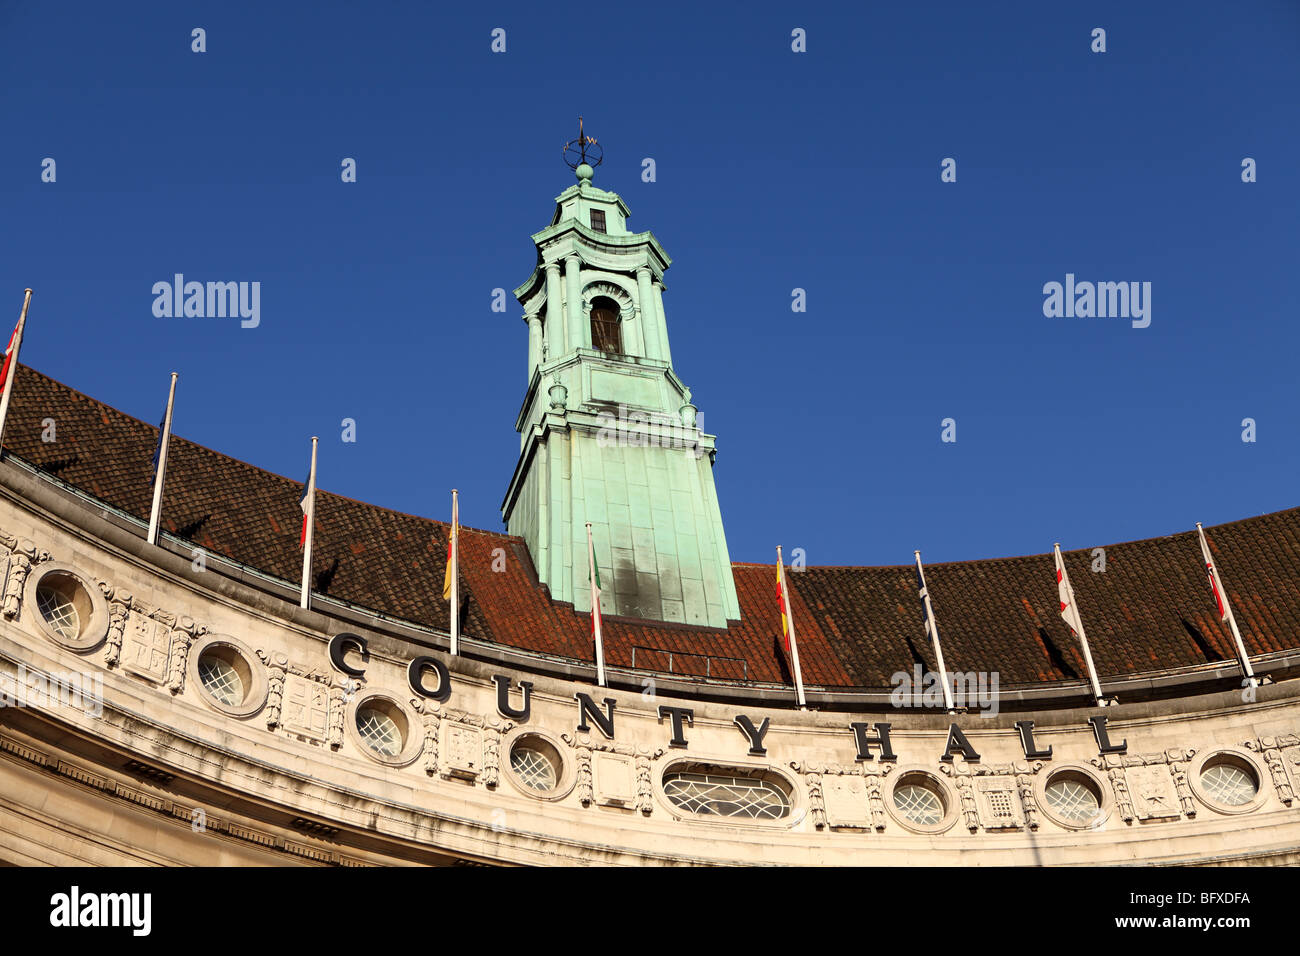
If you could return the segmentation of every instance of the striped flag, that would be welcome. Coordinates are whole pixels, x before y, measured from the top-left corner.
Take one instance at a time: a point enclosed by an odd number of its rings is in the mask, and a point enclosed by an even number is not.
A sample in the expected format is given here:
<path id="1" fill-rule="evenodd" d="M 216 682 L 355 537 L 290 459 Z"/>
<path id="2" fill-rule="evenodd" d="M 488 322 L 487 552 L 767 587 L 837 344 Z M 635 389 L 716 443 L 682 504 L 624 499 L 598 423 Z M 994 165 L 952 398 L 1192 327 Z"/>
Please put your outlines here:
<path id="1" fill-rule="evenodd" d="M 782 552 L 781 546 L 777 546 L 778 561 L 777 568 L 777 598 L 782 624 L 782 639 L 785 650 L 790 653 L 795 679 L 797 703 L 802 710 L 806 704 L 801 672 L 797 641 L 789 597 L 788 584 L 784 576 Z"/>
<path id="2" fill-rule="evenodd" d="M 601 592 L 601 585 L 598 566 L 594 554 L 594 545 L 591 528 L 591 522 L 586 522 L 589 551 L 590 585 L 592 602 L 591 619 L 591 630 L 595 648 L 598 684 L 606 687 L 604 661 L 602 625 L 602 616 L 600 604 Z"/>
<path id="3" fill-rule="evenodd" d="M 459 588 L 459 540 L 458 491 L 453 488 L 452 520 L 449 532 L 446 566 L 443 588 L 443 598 L 449 602 L 450 653 L 454 656 L 458 655 L 460 630 L 459 611 L 460 607 Z"/>
<path id="4" fill-rule="evenodd" d="M 312 565 L 312 552 L 314 532 L 314 521 L 318 438 L 313 436 L 309 473 L 300 502 L 304 517 L 300 539 L 300 546 L 303 550 L 303 562 L 300 601 L 300 607 L 306 609 L 310 607 L 310 576 Z"/>
<path id="5" fill-rule="evenodd" d="M 776 573 L 776 584 L 777 602 L 781 620 L 783 649 L 787 652 L 791 651 L 790 636 L 790 623 L 783 572 L 783 563 L 779 558 Z"/>
<path id="6" fill-rule="evenodd" d="M 309 469 L 309 474 L 304 483 L 304 488 L 300 500 L 300 505 L 303 515 L 299 545 L 301 549 L 306 545 L 308 530 L 308 519 L 314 496 L 314 466 Z"/>
<path id="7" fill-rule="evenodd" d="M 452 589 L 457 577 L 458 567 L 458 508 L 456 492 L 453 490 L 453 498 L 452 521 L 448 536 L 445 573 L 443 587 L 443 600 L 450 600 L 452 595 Z"/>

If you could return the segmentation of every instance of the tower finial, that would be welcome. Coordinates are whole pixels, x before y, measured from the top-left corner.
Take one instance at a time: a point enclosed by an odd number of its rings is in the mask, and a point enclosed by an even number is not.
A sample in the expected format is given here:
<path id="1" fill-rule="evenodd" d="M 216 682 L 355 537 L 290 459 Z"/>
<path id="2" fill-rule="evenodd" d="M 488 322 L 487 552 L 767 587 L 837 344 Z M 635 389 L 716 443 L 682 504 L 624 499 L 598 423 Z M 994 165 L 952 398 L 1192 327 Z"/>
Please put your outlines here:
<path id="1" fill-rule="evenodd" d="M 594 174 L 594 167 L 603 163 L 603 149 L 595 138 L 585 134 L 582 116 L 579 116 L 579 135 L 577 139 L 567 142 L 563 149 L 563 156 L 566 164 L 575 171 L 580 185 L 590 181 Z"/>

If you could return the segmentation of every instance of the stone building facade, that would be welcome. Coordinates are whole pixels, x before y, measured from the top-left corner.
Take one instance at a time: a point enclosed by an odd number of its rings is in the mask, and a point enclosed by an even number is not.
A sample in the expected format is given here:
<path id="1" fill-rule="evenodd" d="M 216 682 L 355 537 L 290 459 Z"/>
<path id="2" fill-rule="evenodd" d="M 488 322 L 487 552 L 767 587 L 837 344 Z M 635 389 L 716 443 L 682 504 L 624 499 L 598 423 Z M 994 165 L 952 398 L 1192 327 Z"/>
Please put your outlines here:
<path id="1" fill-rule="evenodd" d="M 298 484 L 175 437 L 170 448 L 160 544 L 145 543 L 154 428 L 25 367 L 18 370 L 0 470 L 0 704 L 0 862 L 11 864 L 307 865 L 590 864 L 984 865 L 1300 863 L 1300 509 L 1207 529 L 1261 687 L 1244 685 L 1231 638 L 1214 607 L 1193 533 L 1106 547 L 1106 571 L 1097 574 L 1091 550 L 1065 554 L 1088 624 L 1106 707 L 1094 706 L 1078 646 L 1059 616 L 1050 554 L 927 567 L 949 666 L 988 692 L 952 714 L 921 693 L 899 694 L 898 678 L 935 672 L 911 567 L 807 569 L 788 575 L 808 706 L 797 708 L 774 599 L 774 568 L 729 562 L 713 480 L 713 440 L 696 426 L 690 395 L 672 371 L 660 284 L 669 260 L 649 233 L 629 234 L 622 200 L 591 185 L 589 175 L 559 197 L 552 225 L 537 235 L 538 271 L 518 292 L 529 333 L 529 385 L 518 423 L 522 454 L 503 509 L 510 534 L 461 529 L 461 653 L 449 654 L 445 524 L 319 493 L 310 609 L 298 607 Z M 604 642 L 609 686 L 597 686 L 578 531 L 599 524 L 598 557 L 623 586 L 606 587 Z M 687 447 L 609 446 L 595 439 L 610 400 L 664 416 L 631 425 L 644 433 L 677 422 L 692 440 Z M 627 478 L 663 467 L 668 493 Z M 43 420 L 59 421 L 58 446 L 40 442 Z"/>

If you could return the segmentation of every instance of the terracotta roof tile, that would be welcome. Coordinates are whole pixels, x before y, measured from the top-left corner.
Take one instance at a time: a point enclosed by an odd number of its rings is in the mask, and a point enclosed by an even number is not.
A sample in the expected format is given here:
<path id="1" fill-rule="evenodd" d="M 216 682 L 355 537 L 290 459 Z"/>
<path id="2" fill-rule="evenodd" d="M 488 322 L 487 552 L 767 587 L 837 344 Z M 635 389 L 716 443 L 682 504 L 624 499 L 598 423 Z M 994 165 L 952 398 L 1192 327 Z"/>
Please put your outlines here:
<path id="1" fill-rule="evenodd" d="M 1106 572 L 1093 573 L 1088 550 L 1064 555 L 1102 678 L 1230 660 L 1234 655 L 1231 634 L 1218 619 L 1202 571 L 1195 531 L 1106 547 Z M 926 566 L 949 670 L 997 670 L 1002 687 L 1082 678 L 1086 670 L 1077 643 L 1059 617 L 1051 554 Z M 889 688 L 893 673 L 934 665 L 910 566 L 807 569 L 788 575 L 804 680 L 811 686 Z M 441 596 L 448 529 L 446 524 L 322 492 L 318 496 L 313 588 L 320 593 L 426 626 L 445 627 L 449 609 Z M 300 483 L 174 437 L 163 504 L 164 528 L 179 537 L 288 582 L 300 579 Z M 143 521 L 150 505 L 149 470 L 158 430 L 23 366 L 16 380 L 5 446 L 11 453 Z M 774 597 L 775 573 L 771 565 L 735 564 L 734 573 L 742 617 L 725 630 L 605 617 L 606 658 L 611 665 L 666 670 L 690 676 L 791 683 Z M 552 600 L 539 582 L 522 539 L 466 527 L 461 535 L 465 634 L 474 638 L 583 661 L 593 659 L 588 616 Z M 1251 654 L 1300 647 L 1300 508 L 1210 528 L 1208 534 Z M 57 420 L 57 442 L 41 442 L 42 419 Z"/>

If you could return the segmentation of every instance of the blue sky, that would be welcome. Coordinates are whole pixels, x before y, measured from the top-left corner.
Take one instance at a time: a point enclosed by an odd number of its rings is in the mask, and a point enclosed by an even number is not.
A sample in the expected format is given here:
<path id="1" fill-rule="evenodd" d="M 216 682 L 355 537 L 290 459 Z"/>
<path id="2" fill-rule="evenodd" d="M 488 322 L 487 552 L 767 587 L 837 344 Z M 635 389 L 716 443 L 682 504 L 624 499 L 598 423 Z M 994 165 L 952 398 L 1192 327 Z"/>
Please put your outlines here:
<path id="1" fill-rule="evenodd" d="M 518 308 L 492 313 L 491 290 L 520 285 L 535 262 L 529 235 L 548 224 L 555 196 L 573 181 L 559 154 L 581 114 L 607 151 L 595 183 L 625 197 L 635 229 L 651 229 L 674 259 L 664 296 L 674 359 L 720 448 L 715 474 L 733 560 L 771 562 L 775 544 L 805 548 L 810 564 L 903 564 L 917 547 L 933 562 L 1080 548 L 1180 531 L 1298 505 L 1300 410 L 1296 389 L 1300 3 L 1244 4 L 499 4 L 181 3 L 1 5 L 0 306 L 16 316 L 24 286 L 35 288 L 23 361 L 150 423 L 159 419 L 170 371 L 179 370 L 177 433 L 300 481 L 313 434 L 319 435 L 322 489 L 445 520 L 452 486 L 461 489 L 463 522 L 494 530 L 519 447 L 513 424 L 526 384 L 526 331 Z M 1045 318 L 1042 287 L 1070 272 L 1080 280 L 1151 282 L 1151 325 L 1137 330 L 1124 319 Z M 179 271 L 194 280 L 261 282 L 261 321 L 154 317 L 152 286 Z M 358 182 L 340 182 L 342 157 L 357 159 Z M 1258 161 L 1258 183 L 1241 182 L 1242 158 Z M 342 418 L 357 420 L 357 443 L 340 442 Z M 957 443 L 940 442 L 940 421 L 957 420 Z M 1092 28 L 1106 28 L 1107 52 L 1090 52 Z M 957 183 L 939 181 L 944 157 L 957 160 Z M 191 53 L 192 28 L 206 29 L 207 53 Z M 793 288 L 807 290 L 807 313 L 790 311 Z M 640 181 L 642 158 L 656 159 L 657 182 Z M 493 28 L 506 29 L 506 53 L 489 51 Z M 807 53 L 791 52 L 793 28 L 807 30 Z M 40 182 L 43 158 L 55 158 L 57 182 Z M 1241 442 L 1245 417 L 1257 420 L 1258 441 Z"/>

